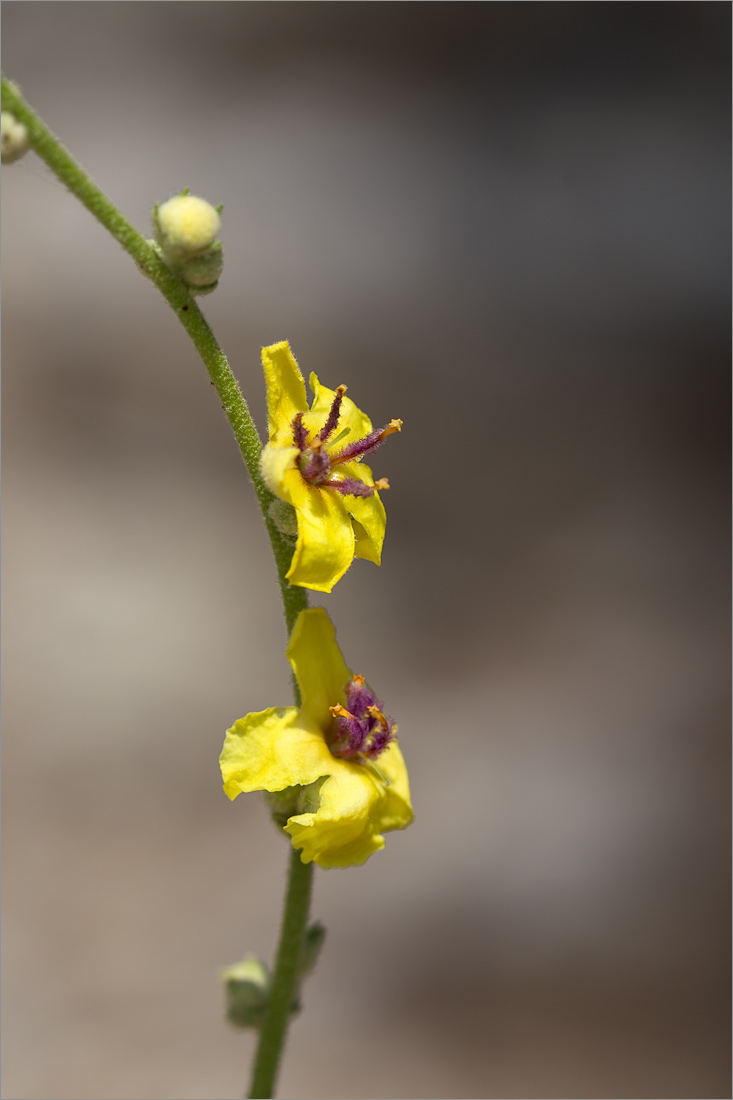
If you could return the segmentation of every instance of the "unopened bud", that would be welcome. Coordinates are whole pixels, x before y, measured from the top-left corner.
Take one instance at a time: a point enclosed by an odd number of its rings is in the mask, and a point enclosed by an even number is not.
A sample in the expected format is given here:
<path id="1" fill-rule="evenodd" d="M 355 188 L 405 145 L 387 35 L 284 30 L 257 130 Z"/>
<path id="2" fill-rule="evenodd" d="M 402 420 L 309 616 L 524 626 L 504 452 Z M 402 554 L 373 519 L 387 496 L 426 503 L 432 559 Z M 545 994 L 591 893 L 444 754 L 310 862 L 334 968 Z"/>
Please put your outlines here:
<path id="1" fill-rule="evenodd" d="M 156 239 L 168 259 L 179 262 L 184 259 L 206 251 L 213 245 L 220 230 L 221 222 L 219 211 L 204 199 L 186 194 L 181 194 L 173 197 L 154 209 L 153 218 Z"/>
<path id="2" fill-rule="evenodd" d="M 11 112 L 1 111 L 0 116 L 0 162 L 5 163 L 11 163 L 21 157 L 28 150 L 28 133 L 24 124 L 18 121 Z"/>
<path id="3" fill-rule="evenodd" d="M 226 1013 L 228 1022 L 237 1028 L 256 1028 L 261 1026 L 267 1007 L 269 995 L 270 975 L 264 963 L 255 956 L 247 956 L 241 961 L 221 971 L 221 979 L 224 984 L 226 993 Z"/>

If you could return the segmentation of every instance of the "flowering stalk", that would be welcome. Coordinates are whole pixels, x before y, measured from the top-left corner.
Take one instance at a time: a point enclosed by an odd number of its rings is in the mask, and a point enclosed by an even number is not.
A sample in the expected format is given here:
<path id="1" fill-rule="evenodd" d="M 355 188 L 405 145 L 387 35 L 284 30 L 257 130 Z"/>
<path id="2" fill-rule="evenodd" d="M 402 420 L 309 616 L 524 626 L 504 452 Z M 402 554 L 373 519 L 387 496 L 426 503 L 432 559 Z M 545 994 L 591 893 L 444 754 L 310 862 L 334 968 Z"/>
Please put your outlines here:
<path id="1" fill-rule="evenodd" d="M 267 513 L 274 498 L 262 479 L 259 466 L 262 443 L 244 397 L 225 356 L 185 283 L 166 265 L 152 246 L 127 220 L 75 161 L 22 98 L 16 86 L 2 76 L 2 106 L 27 128 L 29 146 L 42 158 L 55 174 L 117 240 L 158 288 L 185 328 L 206 367 L 238 444 L 255 490 L 268 532 L 277 566 L 288 633 L 292 630 L 298 614 L 308 603 L 305 589 L 289 585 L 284 579 L 292 557 L 292 544 L 284 538 Z"/>
<path id="2" fill-rule="evenodd" d="M 27 131 L 28 144 L 77 198 L 117 240 L 158 288 L 188 333 L 209 373 L 246 465 L 266 525 L 276 563 L 288 634 L 292 632 L 299 614 L 308 606 L 306 589 L 288 583 L 285 578 L 293 553 L 293 546 L 280 532 L 269 513 L 275 499 L 260 474 L 261 441 L 245 400 L 225 356 L 183 279 L 165 264 L 156 250 L 124 217 L 80 167 L 20 95 L 16 86 L 2 77 L 2 110 L 10 112 Z M 290 1014 L 307 923 L 312 880 L 313 863 L 303 863 L 298 852 L 293 850 L 281 933 L 267 1012 L 261 1031 L 250 1097 L 271 1098 Z M 293 681 L 296 705 L 300 705 L 300 694 L 295 677 Z"/>

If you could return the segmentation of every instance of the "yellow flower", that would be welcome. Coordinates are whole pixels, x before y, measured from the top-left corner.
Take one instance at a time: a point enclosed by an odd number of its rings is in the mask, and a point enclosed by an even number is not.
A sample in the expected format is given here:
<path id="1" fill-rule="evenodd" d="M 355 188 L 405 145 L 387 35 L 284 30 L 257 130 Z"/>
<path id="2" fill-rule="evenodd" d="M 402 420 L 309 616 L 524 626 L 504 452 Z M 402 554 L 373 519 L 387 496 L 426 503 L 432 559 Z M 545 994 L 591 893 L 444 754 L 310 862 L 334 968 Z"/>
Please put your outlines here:
<path id="1" fill-rule="evenodd" d="M 312 812 L 293 812 L 284 827 L 305 863 L 313 861 L 325 869 L 363 864 L 372 853 L 384 847 L 383 832 L 407 827 L 413 819 L 406 766 L 395 738 L 396 727 L 362 677 L 351 675 L 335 639 L 335 630 L 324 608 L 314 608 L 300 612 L 286 652 L 302 692 L 302 707 L 273 708 L 241 718 L 227 733 L 220 761 L 225 793 L 232 801 L 239 793 L 260 790 L 274 792 L 321 783 L 306 793 L 306 804 L 314 806 Z"/>
<path id="2" fill-rule="evenodd" d="M 401 429 L 402 422 L 394 419 L 385 428 L 374 431 L 370 421 L 346 395 L 345 385 L 334 391 L 322 386 L 314 373 L 309 377 L 315 400 L 308 411 L 304 380 L 286 340 L 263 349 L 262 358 L 267 388 L 269 440 L 261 456 L 261 470 L 267 486 L 278 497 L 295 508 L 299 535 L 287 577 L 290 584 L 329 593 L 357 556 L 380 564 L 387 516 L 377 490 L 390 488 L 386 478 L 375 482 L 369 468 L 361 460 L 375 451 L 387 436 Z"/>

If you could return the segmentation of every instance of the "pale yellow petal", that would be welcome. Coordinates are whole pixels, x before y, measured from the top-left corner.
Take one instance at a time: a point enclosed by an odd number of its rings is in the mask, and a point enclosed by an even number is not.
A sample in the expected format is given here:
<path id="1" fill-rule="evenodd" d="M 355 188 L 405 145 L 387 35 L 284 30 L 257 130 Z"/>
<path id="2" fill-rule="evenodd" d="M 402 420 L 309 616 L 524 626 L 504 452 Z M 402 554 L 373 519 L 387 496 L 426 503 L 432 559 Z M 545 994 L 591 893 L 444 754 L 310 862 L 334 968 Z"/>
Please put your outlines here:
<path id="1" fill-rule="evenodd" d="M 372 497 L 357 497 L 348 495 L 344 497 L 346 508 L 356 522 L 354 526 L 355 540 L 355 557 L 371 561 L 377 565 L 381 565 L 381 555 L 386 529 L 386 511 L 377 491 Z M 339 476 L 357 479 L 373 487 L 374 481 L 371 470 L 366 464 L 353 461 L 341 464 L 334 468 Z"/>
<path id="2" fill-rule="evenodd" d="M 376 765 L 389 781 L 389 785 L 385 788 L 385 798 L 376 808 L 374 816 L 374 828 L 379 831 L 387 831 L 406 828 L 413 820 L 414 816 L 410 798 L 409 782 L 407 770 L 399 745 L 395 741 L 376 759 Z"/>
<path id="3" fill-rule="evenodd" d="M 336 439 L 343 430 L 349 428 L 348 433 L 337 442 L 334 449 L 337 451 L 349 444 L 365 437 L 372 429 L 371 421 L 354 403 L 347 395 L 342 400 L 338 424 L 330 439 Z M 315 373 L 311 373 L 309 381 L 314 395 L 314 400 L 310 411 L 304 416 L 303 421 L 308 431 L 314 435 L 318 433 L 326 423 L 335 395 L 335 391 L 321 385 Z M 333 444 L 327 444 L 325 449 L 329 450 Z"/>
<path id="4" fill-rule="evenodd" d="M 373 853 L 385 848 L 385 840 L 382 835 L 369 831 L 364 831 L 350 843 L 341 847 L 325 849 L 316 856 L 313 861 L 324 870 L 333 869 L 343 869 L 353 866 L 362 866 Z M 303 862 L 309 861 L 301 855 Z"/>
<path id="5" fill-rule="evenodd" d="M 334 490 L 323 489 L 310 485 L 301 477 L 287 477 L 287 483 L 290 503 L 296 508 L 298 527 L 297 544 L 286 579 L 289 583 L 322 592 L 330 592 L 339 579 L 343 576 L 353 561 L 355 541 L 351 520 L 344 503 L 344 498 Z"/>
<path id="6" fill-rule="evenodd" d="M 294 473 L 297 477 L 301 478 L 296 463 L 299 452 L 295 446 L 280 446 L 269 443 L 263 449 L 260 458 L 260 466 L 263 478 L 271 492 L 282 499 L 290 502 L 290 495 L 288 485 L 288 474 Z"/>
<path id="7" fill-rule="evenodd" d="M 307 410 L 307 401 L 304 380 L 287 341 L 283 341 L 262 349 L 262 360 L 267 390 L 269 442 L 283 446 L 293 444 L 292 422 L 296 414 Z"/>
<path id="8" fill-rule="evenodd" d="M 227 731 L 220 762 L 225 794 L 232 800 L 240 793 L 257 790 L 278 791 L 293 785 L 307 785 L 331 772 L 335 760 L 326 746 L 322 732 L 303 712 L 294 707 L 284 708 L 271 708 L 262 712 L 248 714 Z"/>
<path id="9" fill-rule="evenodd" d="M 301 611 L 294 627 L 286 653 L 300 687 L 303 703 L 303 709 L 320 729 L 325 730 L 331 725 L 332 717 L 329 707 L 345 702 L 344 687 L 352 677 L 336 640 L 334 627 L 324 608 L 313 608 Z"/>
<path id="10" fill-rule="evenodd" d="M 320 808 L 315 812 L 290 817 L 285 829 L 291 836 L 294 848 L 301 849 L 302 862 L 314 861 L 325 869 L 361 864 L 375 851 L 384 846 L 383 838 L 377 834 L 373 819 L 376 807 L 384 800 L 384 786 L 362 765 L 335 760 L 331 775 L 320 788 Z"/>

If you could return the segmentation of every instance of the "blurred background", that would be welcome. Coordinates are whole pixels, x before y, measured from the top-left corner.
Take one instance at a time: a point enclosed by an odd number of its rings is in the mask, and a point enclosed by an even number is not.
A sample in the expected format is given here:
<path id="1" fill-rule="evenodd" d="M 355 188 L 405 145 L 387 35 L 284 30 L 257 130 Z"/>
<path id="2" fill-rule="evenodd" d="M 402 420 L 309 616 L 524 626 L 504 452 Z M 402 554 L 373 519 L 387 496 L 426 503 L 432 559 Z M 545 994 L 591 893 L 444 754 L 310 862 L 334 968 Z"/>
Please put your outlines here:
<path id="1" fill-rule="evenodd" d="M 130 219 L 147 233 L 151 206 L 186 187 L 223 206 L 225 275 L 203 306 L 263 429 L 265 406 L 259 347 L 287 337 L 304 371 L 348 388 L 376 423 L 406 421 L 372 463 L 376 475 L 391 479 L 383 568 L 360 561 L 326 603 L 349 664 L 368 675 L 399 722 L 418 820 L 359 871 L 317 873 L 313 913 L 330 933 L 288 1046 L 278 1095 L 298 1098 L 729 1097 L 729 698 L 730 6 L 722 3 L 7 3 L 3 5 L 4 71 Z M 273 954 L 288 854 L 257 795 L 227 802 L 216 765 L 225 728 L 244 713 L 291 700 L 274 566 L 245 471 L 201 362 L 158 293 L 34 155 L 3 169 L 4 805 L 4 1096 L 16 1098 L 232 1098 L 245 1090 L 254 1040 L 225 1026 L 217 970 L 251 950 Z"/>

